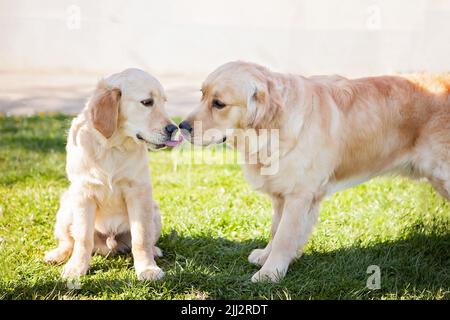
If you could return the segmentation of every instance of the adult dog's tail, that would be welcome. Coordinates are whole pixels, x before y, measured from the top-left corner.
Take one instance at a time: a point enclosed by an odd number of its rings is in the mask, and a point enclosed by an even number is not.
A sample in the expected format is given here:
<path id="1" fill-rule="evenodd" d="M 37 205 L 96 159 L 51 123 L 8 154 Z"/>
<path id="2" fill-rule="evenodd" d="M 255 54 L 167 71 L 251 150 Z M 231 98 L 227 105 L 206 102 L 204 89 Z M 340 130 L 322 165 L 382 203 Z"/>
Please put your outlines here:
<path id="1" fill-rule="evenodd" d="M 406 76 L 409 80 L 413 82 L 420 87 L 428 91 L 435 93 L 446 94 L 450 94 L 450 72 L 445 73 L 434 74 L 430 73 L 419 73 Z"/>

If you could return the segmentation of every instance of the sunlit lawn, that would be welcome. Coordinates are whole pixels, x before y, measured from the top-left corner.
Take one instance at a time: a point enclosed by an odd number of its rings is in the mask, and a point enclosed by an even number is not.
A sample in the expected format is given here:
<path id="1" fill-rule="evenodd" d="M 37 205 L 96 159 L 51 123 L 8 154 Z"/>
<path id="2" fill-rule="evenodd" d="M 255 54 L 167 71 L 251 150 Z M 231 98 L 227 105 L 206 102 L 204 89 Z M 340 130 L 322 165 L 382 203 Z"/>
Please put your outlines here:
<path id="1" fill-rule="evenodd" d="M 111 299 L 220 299 L 224 298 L 263 299 L 450 299 L 450 206 L 424 182 L 413 182 L 399 178 L 382 178 L 338 194 L 323 203 L 319 224 L 307 246 L 303 257 L 293 263 L 286 278 L 278 284 L 252 284 L 249 277 L 258 269 L 246 261 L 251 249 L 264 246 L 268 239 L 270 224 L 270 202 L 266 197 L 253 191 L 245 181 L 238 164 L 220 164 L 220 152 L 214 155 L 210 149 L 205 150 L 206 157 L 215 164 L 189 164 L 190 151 L 165 151 L 149 154 L 155 197 L 160 204 L 163 215 L 163 233 L 159 243 L 165 254 L 157 263 L 166 271 L 166 277 L 160 282 L 138 282 L 135 278 L 131 255 L 108 257 L 95 256 L 89 273 L 82 281 L 80 289 L 69 289 L 66 283 L 60 280 L 60 266 L 47 266 L 42 261 L 44 252 L 55 245 L 52 233 L 60 193 L 68 184 L 65 175 L 65 141 L 70 117 L 55 116 L 0 118 L 0 299 Z M 367 267 L 375 264 L 381 269 L 381 290 L 366 289 Z"/>

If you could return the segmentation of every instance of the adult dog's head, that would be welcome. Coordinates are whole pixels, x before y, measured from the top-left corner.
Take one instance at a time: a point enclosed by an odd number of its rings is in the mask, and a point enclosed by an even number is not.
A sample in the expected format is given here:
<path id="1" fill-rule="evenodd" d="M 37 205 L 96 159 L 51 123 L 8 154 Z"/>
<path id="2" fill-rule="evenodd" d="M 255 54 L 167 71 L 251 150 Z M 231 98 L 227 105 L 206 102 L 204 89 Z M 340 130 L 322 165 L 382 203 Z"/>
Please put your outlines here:
<path id="1" fill-rule="evenodd" d="M 272 77 L 272 73 L 264 67 L 255 64 L 242 62 L 230 62 L 218 68 L 207 77 L 202 87 L 202 97 L 200 105 L 180 124 L 180 129 L 190 142 L 199 145 L 208 145 L 212 143 L 221 143 L 236 129 L 268 129 L 276 127 L 278 119 L 277 114 L 281 105 L 281 99 Z"/>
<path id="2" fill-rule="evenodd" d="M 158 149 L 170 144 L 172 136 L 177 129 L 177 127 L 169 118 L 164 108 L 166 98 L 162 87 L 158 80 L 142 70 L 136 69 L 127 69 L 120 73 L 114 74 L 98 83 L 97 87 L 92 97 L 88 103 L 89 112 L 89 116 L 93 126 L 97 130 L 107 139 L 120 135 L 130 137 L 138 143 L 146 143 L 150 149 Z"/>

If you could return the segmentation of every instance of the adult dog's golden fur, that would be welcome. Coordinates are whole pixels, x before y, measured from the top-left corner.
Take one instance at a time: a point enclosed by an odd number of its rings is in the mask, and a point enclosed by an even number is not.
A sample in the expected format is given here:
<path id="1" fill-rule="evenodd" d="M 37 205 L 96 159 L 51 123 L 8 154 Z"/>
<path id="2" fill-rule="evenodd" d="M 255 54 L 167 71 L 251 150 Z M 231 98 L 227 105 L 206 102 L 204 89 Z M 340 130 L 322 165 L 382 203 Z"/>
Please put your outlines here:
<path id="1" fill-rule="evenodd" d="M 163 273 L 154 260 L 154 255 L 161 255 L 161 251 L 154 245 L 160 236 L 161 222 L 159 208 L 153 200 L 147 154 L 147 147 L 158 148 L 171 138 L 165 130 L 166 125 L 173 124 L 164 110 L 165 95 L 161 84 L 154 78 L 143 71 L 136 69 L 128 69 L 99 82 L 96 89 L 83 110 L 72 122 L 67 143 L 67 160 L 66 169 L 70 185 L 62 197 L 55 227 L 55 235 L 59 242 L 58 247 L 46 253 L 45 260 L 51 263 L 61 263 L 69 259 L 62 272 L 62 277 L 69 278 L 82 276 L 88 271 L 92 253 L 107 254 L 131 250 L 134 258 L 134 265 L 139 280 L 162 278 Z M 145 106 L 140 102 L 152 99 L 152 105 Z"/>
<path id="2" fill-rule="evenodd" d="M 351 80 L 340 76 L 316 76 L 308 78 L 295 75 L 276 73 L 256 64 L 241 62 L 231 62 L 220 67 L 208 76 L 203 85 L 203 98 L 197 109 L 190 114 L 184 122 L 194 128 L 190 137 L 191 142 L 204 145 L 222 142 L 225 136 L 231 143 L 244 140 L 234 140 L 237 129 L 254 129 L 258 132 L 265 128 L 279 130 L 279 159 L 271 159 L 278 162 L 278 171 L 270 175 L 261 175 L 261 169 L 268 163 L 244 164 L 245 176 L 255 188 L 268 194 L 273 200 L 273 213 L 271 239 L 266 248 L 253 250 L 248 260 L 263 267 L 253 276 L 252 281 L 266 280 L 275 281 L 284 276 L 290 263 L 305 244 L 317 219 L 320 201 L 327 195 L 365 181 L 375 176 L 387 173 L 397 173 L 416 178 L 426 177 L 439 193 L 449 200 L 450 194 L 450 74 L 437 76 L 417 75 L 411 77 L 393 76 L 371 77 Z M 258 147 L 245 148 L 245 144 L 237 143 L 236 148 L 245 153 Z M 201 122 L 203 130 L 196 130 L 195 122 Z M 213 135 L 204 134 L 211 129 L 215 129 Z"/>

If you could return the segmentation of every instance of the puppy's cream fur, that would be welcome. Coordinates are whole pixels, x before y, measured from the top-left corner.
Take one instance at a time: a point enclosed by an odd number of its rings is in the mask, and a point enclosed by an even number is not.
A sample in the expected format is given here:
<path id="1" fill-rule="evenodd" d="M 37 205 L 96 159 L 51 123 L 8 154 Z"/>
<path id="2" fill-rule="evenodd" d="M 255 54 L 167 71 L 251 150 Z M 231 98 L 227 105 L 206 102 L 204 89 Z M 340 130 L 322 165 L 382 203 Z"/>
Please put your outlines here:
<path id="1" fill-rule="evenodd" d="M 154 245 L 160 236 L 161 220 L 158 206 L 152 199 L 152 191 L 148 164 L 147 147 L 158 148 L 169 138 L 163 128 L 171 122 L 164 109 L 165 97 L 163 88 L 157 80 L 143 71 L 136 69 L 128 69 L 99 82 L 95 91 L 83 110 L 72 122 L 67 141 L 67 159 L 66 172 L 71 185 L 61 198 L 61 205 L 57 215 L 55 235 L 59 242 L 58 247 L 46 253 L 45 260 L 52 263 L 61 263 L 69 259 L 62 272 L 64 278 L 80 277 L 88 272 L 92 253 L 107 254 L 131 250 L 134 258 L 134 265 L 138 278 L 154 280 L 162 277 L 163 273 L 154 260 L 154 255 L 161 255 L 161 251 Z M 144 106 L 140 101 L 153 98 L 153 106 Z"/>
<path id="2" fill-rule="evenodd" d="M 435 77 L 419 76 L 408 78 L 397 76 L 374 77 L 351 80 L 338 76 L 316 76 L 308 78 L 300 76 L 272 72 L 256 64 L 240 62 L 231 62 L 220 67 L 208 76 L 202 87 L 203 95 L 201 104 L 185 119 L 194 129 L 190 138 L 192 143 L 205 144 L 221 142 L 229 129 L 278 129 L 280 138 L 278 172 L 272 175 L 261 175 L 261 168 L 268 163 L 247 164 L 243 166 L 246 177 L 255 188 L 269 194 L 273 203 L 273 213 L 271 239 L 266 248 L 253 250 L 248 260 L 263 267 L 253 276 L 252 281 L 268 280 L 276 281 L 285 275 L 290 263 L 304 246 L 317 220 L 320 202 L 325 196 L 385 173 L 399 173 L 415 178 L 422 177 L 427 178 L 437 191 L 449 200 L 450 194 L 450 74 Z M 223 136 L 203 139 L 203 132 L 195 132 L 195 121 L 201 121 L 204 130 L 217 129 Z M 235 146 L 244 153 L 256 149 L 239 143 Z M 213 100 L 220 100 L 226 107 L 214 108 Z M 229 135 L 227 140 L 232 142 L 233 137 Z"/>

